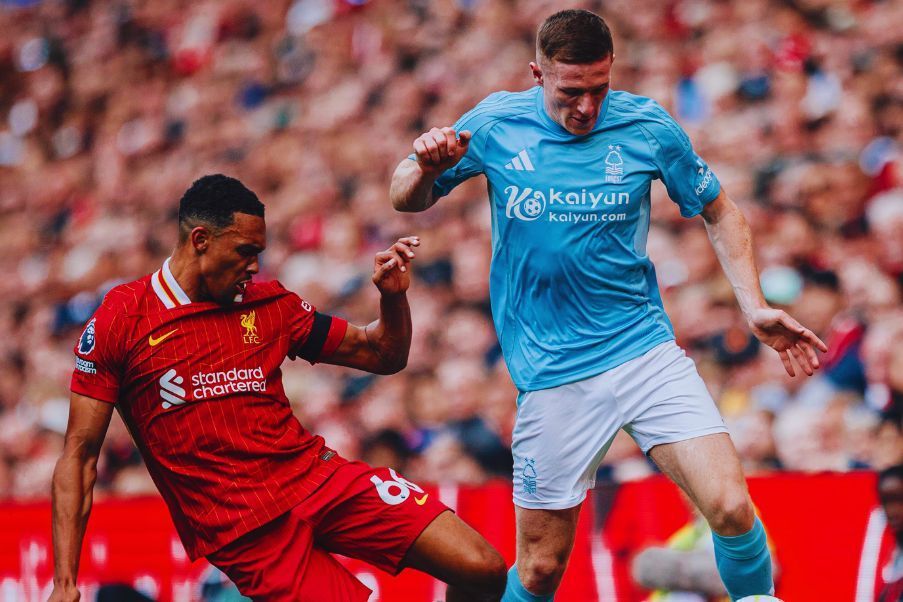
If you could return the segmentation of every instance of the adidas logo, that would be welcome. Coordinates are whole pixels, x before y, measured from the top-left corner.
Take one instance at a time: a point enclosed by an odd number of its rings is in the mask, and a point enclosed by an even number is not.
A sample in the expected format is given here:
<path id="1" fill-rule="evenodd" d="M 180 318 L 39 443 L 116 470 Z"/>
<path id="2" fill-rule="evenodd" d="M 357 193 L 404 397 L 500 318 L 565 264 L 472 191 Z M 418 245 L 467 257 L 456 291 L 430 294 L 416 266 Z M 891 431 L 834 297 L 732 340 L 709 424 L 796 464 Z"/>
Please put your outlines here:
<path id="1" fill-rule="evenodd" d="M 525 148 L 524 150 L 522 150 L 505 165 L 505 169 L 509 170 L 524 171 L 536 171 Z"/>
<path id="2" fill-rule="evenodd" d="M 162 407 L 167 410 L 174 405 L 180 405 L 186 402 L 186 390 L 180 386 L 184 381 L 183 377 L 178 376 L 175 369 L 170 369 L 158 381 L 161 387 L 160 395 L 163 400 Z"/>

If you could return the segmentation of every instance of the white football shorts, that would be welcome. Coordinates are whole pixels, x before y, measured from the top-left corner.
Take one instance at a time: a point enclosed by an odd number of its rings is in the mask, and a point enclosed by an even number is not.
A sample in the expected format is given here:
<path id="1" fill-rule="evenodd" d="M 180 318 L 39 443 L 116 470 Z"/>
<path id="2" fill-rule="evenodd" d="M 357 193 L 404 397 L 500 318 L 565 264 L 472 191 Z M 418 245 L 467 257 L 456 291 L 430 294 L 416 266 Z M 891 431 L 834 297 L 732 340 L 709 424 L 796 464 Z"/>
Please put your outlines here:
<path id="1" fill-rule="evenodd" d="M 727 431 L 724 422 L 696 368 L 695 364 L 673 340 L 653 347 L 643 355 L 593 377 L 552 388 L 520 393 L 512 447 L 514 459 L 514 503 L 520 507 L 539 509 L 566 509 L 580 504 L 595 484 L 595 474 L 617 431 L 622 428 L 630 434 L 645 454 L 654 446 Z"/>

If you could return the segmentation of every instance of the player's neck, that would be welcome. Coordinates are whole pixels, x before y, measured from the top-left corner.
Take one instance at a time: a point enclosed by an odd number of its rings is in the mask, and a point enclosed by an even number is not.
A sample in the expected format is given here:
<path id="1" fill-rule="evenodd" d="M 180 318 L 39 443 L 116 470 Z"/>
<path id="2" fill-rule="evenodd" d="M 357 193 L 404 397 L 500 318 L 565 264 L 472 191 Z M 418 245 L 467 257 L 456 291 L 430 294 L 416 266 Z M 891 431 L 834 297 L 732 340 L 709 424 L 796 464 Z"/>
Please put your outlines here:
<path id="1" fill-rule="evenodd" d="M 191 301 L 193 303 L 208 300 L 203 293 L 200 284 L 201 280 L 199 267 L 196 258 L 184 252 L 184 249 L 177 248 L 173 253 L 169 260 L 169 268 L 176 281 Z"/>

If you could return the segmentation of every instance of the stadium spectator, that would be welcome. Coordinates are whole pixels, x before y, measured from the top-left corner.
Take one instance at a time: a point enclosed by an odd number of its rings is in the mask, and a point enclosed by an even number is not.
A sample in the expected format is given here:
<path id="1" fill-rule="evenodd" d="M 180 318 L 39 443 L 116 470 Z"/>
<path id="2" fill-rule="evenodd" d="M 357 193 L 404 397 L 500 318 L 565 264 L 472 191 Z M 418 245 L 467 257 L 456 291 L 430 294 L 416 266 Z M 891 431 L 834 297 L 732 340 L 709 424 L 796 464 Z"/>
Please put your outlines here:
<path id="1" fill-rule="evenodd" d="M 887 519 L 887 524 L 896 542 L 891 556 L 881 570 L 879 592 L 876 598 L 876 602 L 897 602 L 903 598 L 903 464 L 897 464 L 879 473 L 878 480 L 878 490 L 879 498 Z"/>
<path id="2" fill-rule="evenodd" d="M 307 0 L 255 3 L 239 0 L 193 3 L 157 2 L 0 2 L 0 171 L 0 269 L 0 497 L 47 497 L 54 448 L 72 365 L 70 343 L 108 288 L 155 270 L 174 243 L 171 209 L 185 182 L 204 172 L 229 171 L 268 198 L 271 243 L 263 257 L 261 278 L 277 277 L 290 289 L 303 290 L 318 306 L 353 320 L 365 320 L 375 298 L 359 268 L 377 250 L 413 227 L 424 240 L 412 298 L 414 331 L 410 368 L 399 376 L 364 379 L 338 368 L 310 372 L 287 366 L 284 385 L 300 419 L 349 456 L 360 457 L 375 434 L 390 428 L 404 437 L 413 479 L 483 481 L 495 473 L 514 420 L 514 393 L 494 341 L 488 311 L 489 220 L 485 190 L 474 184 L 448 204 L 415 218 L 392 215 L 385 198 L 391 169 L 426 123 L 448 123 L 492 90 L 527 88 L 534 27 L 549 10 L 541 0 L 454 2 Z M 759 265 L 772 273 L 770 299 L 805 315 L 819 334 L 842 352 L 834 369 L 803 389 L 783 376 L 780 363 L 762 350 L 745 350 L 732 321 L 731 297 L 698 224 L 684 223 L 655 187 L 649 249 L 680 343 L 691 352 L 737 439 L 752 442 L 742 450 L 748 466 L 771 471 L 781 463 L 814 469 L 806 451 L 774 430 L 806 431 L 809 426 L 832 431 L 831 467 L 883 467 L 900 461 L 900 429 L 879 417 L 903 392 L 900 348 L 903 203 L 900 139 L 903 134 L 903 52 L 899 33 L 903 4 L 876 0 L 831 2 L 607 0 L 599 6 L 624 50 L 614 71 L 614 86 L 657 98 L 677 117 L 743 208 L 755 232 Z M 146 492 L 153 486 L 130 452 L 116 444 L 117 417 L 102 459 L 98 496 Z M 649 472 L 641 456 L 628 446 L 609 457 L 612 478 L 633 478 Z M 482 453 L 452 421 L 475 418 L 493 453 Z M 448 371 L 469 374 L 471 398 L 449 388 Z M 838 403 L 827 427 L 799 406 L 826 407 Z"/>
<path id="3" fill-rule="evenodd" d="M 634 557 L 631 564 L 632 576 L 636 582 L 652 591 L 646 602 L 703 602 L 707 601 L 730 602 L 726 589 L 717 572 L 714 549 L 712 544 L 709 526 L 687 498 L 682 494 L 683 501 L 691 514 L 691 519 L 673 534 L 662 544 L 647 547 Z M 777 582 L 779 575 L 779 566 L 775 558 L 774 544 L 769 538 L 768 545 L 772 553 L 772 570 Z"/>

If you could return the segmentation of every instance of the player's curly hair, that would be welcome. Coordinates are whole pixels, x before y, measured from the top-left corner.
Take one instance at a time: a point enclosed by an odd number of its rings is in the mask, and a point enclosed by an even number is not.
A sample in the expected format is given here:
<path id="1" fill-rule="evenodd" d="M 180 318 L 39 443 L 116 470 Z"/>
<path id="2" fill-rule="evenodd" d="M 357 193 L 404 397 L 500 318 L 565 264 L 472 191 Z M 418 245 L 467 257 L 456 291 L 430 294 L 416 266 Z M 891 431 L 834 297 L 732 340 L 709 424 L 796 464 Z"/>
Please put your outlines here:
<path id="1" fill-rule="evenodd" d="M 579 9 L 569 9 L 560 11 L 548 17 L 539 28 L 536 41 L 537 53 L 541 58 L 572 64 L 583 64 L 596 62 L 614 53 L 611 31 L 603 19 L 590 11 Z"/>
<path id="2" fill-rule="evenodd" d="M 220 230 L 234 223 L 234 212 L 264 217 L 264 205 L 259 200 L 256 194 L 245 186 L 239 180 L 220 174 L 204 175 L 195 181 L 182 196 L 179 207 L 179 222 L 180 240 L 184 241 L 193 228 L 201 224 L 207 225 L 216 230 Z"/>

